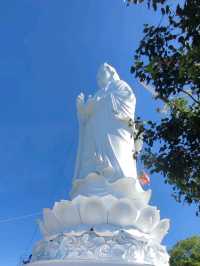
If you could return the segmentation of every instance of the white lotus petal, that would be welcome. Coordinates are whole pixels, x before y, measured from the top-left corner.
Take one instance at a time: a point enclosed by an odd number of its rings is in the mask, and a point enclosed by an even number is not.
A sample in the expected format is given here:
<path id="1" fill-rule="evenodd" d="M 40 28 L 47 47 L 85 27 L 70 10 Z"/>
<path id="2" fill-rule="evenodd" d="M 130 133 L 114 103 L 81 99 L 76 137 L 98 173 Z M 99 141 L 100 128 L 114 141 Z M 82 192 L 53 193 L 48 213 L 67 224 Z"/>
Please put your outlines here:
<path id="1" fill-rule="evenodd" d="M 112 195 L 113 193 L 116 197 L 117 195 L 121 198 L 124 197 L 131 198 L 135 197 L 133 196 L 137 194 L 139 195 L 141 192 L 145 192 L 144 191 L 140 185 L 138 187 L 137 181 L 132 178 L 122 178 L 111 184 L 109 184 L 111 192 Z"/>
<path id="2" fill-rule="evenodd" d="M 84 201 L 80 206 L 80 212 L 82 223 L 86 224 L 95 225 L 100 224 L 107 223 L 107 212 L 105 207 L 102 201 L 97 197 L 91 197 Z"/>
<path id="3" fill-rule="evenodd" d="M 137 223 L 137 227 L 142 230 L 142 231 L 146 233 L 149 233 L 156 227 L 160 220 L 160 214 L 159 210 L 158 210 L 154 207 L 149 206 L 141 210 L 139 217 L 136 223 Z"/>
<path id="4" fill-rule="evenodd" d="M 147 205 L 149 202 L 151 197 L 152 191 L 151 190 L 147 190 L 147 191 L 142 192 L 140 197 L 138 199 L 142 200 L 140 201 L 143 202 L 144 205 Z"/>
<path id="5" fill-rule="evenodd" d="M 122 226 L 126 226 L 133 225 L 137 217 L 138 210 L 130 203 L 132 202 L 127 199 L 122 199 L 120 200 L 119 200 L 115 203 L 114 203 L 109 212 L 108 221 L 109 224 L 119 225 Z"/>
<path id="6" fill-rule="evenodd" d="M 50 235 L 52 234 L 56 234 L 62 231 L 62 226 L 59 221 L 54 214 L 53 211 L 47 208 L 45 208 L 44 210 L 43 208 L 43 213 L 44 227 Z"/>
<path id="7" fill-rule="evenodd" d="M 102 197 L 101 199 L 107 211 L 109 211 L 109 210 L 113 205 L 114 203 L 118 201 L 119 200 L 111 195 L 107 195 L 109 196 Z"/>
<path id="8" fill-rule="evenodd" d="M 72 199 L 73 199 L 80 195 L 88 197 L 92 196 L 96 196 L 103 197 L 108 195 L 112 195 L 117 198 L 136 198 L 141 200 L 144 204 L 148 204 L 149 201 L 151 196 L 151 191 L 144 191 L 137 179 L 136 181 L 132 178 L 124 178 L 118 179 L 117 181 L 110 183 L 104 176 L 93 173 L 92 173 L 83 179 L 76 180 L 74 181 L 72 190 L 70 194 L 71 194 Z"/>
<path id="9" fill-rule="evenodd" d="M 46 237 L 50 234 L 49 233 L 45 227 L 43 222 L 39 219 L 37 221 L 41 234 L 45 237 Z"/>
<path id="10" fill-rule="evenodd" d="M 54 205 L 53 209 L 53 213 L 54 213 L 56 217 L 59 221 L 63 228 L 79 225 L 81 222 L 79 213 L 78 209 L 73 203 L 73 202 L 68 201 L 64 201 Z"/>
<path id="11" fill-rule="evenodd" d="M 90 196 L 94 195 L 103 196 L 108 194 L 108 183 L 106 179 L 102 176 L 96 173 L 90 173 L 86 178 L 79 180 L 75 180 L 75 183 L 74 181 L 73 185 L 71 193 L 70 193 L 72 198 L 74 198 L 79 195 Z"/>
<path id="12" fill-rule="evenodd" d="M 151 234 L 152 238 L 159 242 L 160 244 L 161 242 L 165 236 L 167 234 L 170 227 L 170 220 L 168 219 L 164 219 L 159 222 L 159 223 L 154 229 Z"/>
<path id="13" fill-rule="evenodd" d="M 74 205 L 78 209 L 79 213 L 80 216 L 80 206 L 89 199 L 88 198 L 88 197 L 80 195 L 76 197 L 72 200 L 72 201 Z"/>
<path id="14" fill-rule="evenodd" d="M 140 210 L 146 207 L 148 205 L 143 204 L 145 203 L 143 202 L 142 201 L 138 199 L 133 199 L 135 200 L 131 200 L 134 207 L 138 210 Z"/>

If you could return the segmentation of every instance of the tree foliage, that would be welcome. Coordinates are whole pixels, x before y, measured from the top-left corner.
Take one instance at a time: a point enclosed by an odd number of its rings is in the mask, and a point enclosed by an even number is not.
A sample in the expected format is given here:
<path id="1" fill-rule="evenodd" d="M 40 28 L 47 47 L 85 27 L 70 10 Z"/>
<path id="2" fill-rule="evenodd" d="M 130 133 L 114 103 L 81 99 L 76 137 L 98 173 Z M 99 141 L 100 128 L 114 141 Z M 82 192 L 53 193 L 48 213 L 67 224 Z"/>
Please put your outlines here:
<path id="1" fill-rule="evenodd" d="M 161 172 L 165 178 L 165 182 L 173 186 L 173 194 L 177 201 L 184 201 L 190 204 L 194 202 L 197 206 L 197 215 L 200 211 L 200 0 L 185 0 L 184 5 L 177 5 L 174 11 L 167 3 L 167 0 L 130 0 L 127 4 L 147 3 L 148 7 L 159 11 L 162 18 L 159 25 L 144 25 L 144 36 L 140 43 L 138 48 L 135 53 L 134 62 L 131 68 L 131 72 L 142 82 L 144 82 L 154 87 L 156 94 L 155 98 L 163 101 L 168 110 L 166 114 L 160 118 L 159 122 L 148 121 L 147 125 L 144 128 L 144 140 L 147 144 L 142 155 L 142 159 L 147 167 L 153 172 Z M 157 148 L 159 142 L 159 151 Z"/>
<path id="2" fill-rule="evenodd" d="M 196 236 L 195 236 L 179 242 L 173 247 L 173 248 L 170 253 L 170 266 L 200 266 L 200 237 Z"/>
<path id="3" fill-rule="evenodd" d="M 154 10 L 157 10 L 158 5 L 160 4 L 164 4 L 167 0 L 127 0 L 127 5 L 130 5 L 131 3 L 138 4 L 143 3 L 143 2 L 147 4 L 148 8 L 152 7 Z"/>

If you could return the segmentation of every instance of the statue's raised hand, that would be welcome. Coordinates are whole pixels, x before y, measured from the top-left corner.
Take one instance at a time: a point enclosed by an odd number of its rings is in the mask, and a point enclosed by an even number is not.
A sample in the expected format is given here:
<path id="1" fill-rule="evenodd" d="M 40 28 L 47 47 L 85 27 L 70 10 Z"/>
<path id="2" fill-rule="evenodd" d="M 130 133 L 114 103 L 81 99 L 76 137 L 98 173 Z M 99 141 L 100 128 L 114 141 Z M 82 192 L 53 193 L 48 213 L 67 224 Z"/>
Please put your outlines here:
<path id="1" fill-rule="evenodd" d="M 83 93 L 81 93 L 77 96 L 76 103 L 77 107 L 77 111 L 81 113 L 82 112 L 83 112 L 85 101 L 85 97 Z"/>
<path id="2" fill-rule="evenodd" d="M 85 112 L 84 108 L 85 110 L 85 95 L 82 93 L 80 93 L 77 97 L 76 102 L 77 110 L 79 119 L 83 119 L 83 117 Z"/>

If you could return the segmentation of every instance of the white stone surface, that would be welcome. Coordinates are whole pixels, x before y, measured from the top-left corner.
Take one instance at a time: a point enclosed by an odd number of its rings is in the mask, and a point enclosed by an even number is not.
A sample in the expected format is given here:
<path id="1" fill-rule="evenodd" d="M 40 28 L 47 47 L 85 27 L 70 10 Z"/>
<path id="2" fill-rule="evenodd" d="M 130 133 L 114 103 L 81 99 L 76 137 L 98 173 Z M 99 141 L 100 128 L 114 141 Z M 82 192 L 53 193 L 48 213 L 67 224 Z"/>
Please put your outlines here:
<path id="1" fill-rule="evenodd" d="M 169 230 L 169 219 L 160 220 L 160 214 L 156 207 L 149 206 L 144 202 L 138 200 L 140 199 L 122 198 L 116 198 L 111 195 L 102 197 L 94 196 L 89 197 L 79 196 L 70 201 L 55 202 L 53 209 L 44 209 L 43 220 L 39 222 L 40 228 L 44 236 L 47 237 L 58 234 L 62 232 L 82 232 L 83 228 L 86 230 L 90 230 L 91 226 L 94 230 L 98 230 L 100 224 L 102 228 L 102 234 L 113 226 L 115 229 L 126 228 L 136 229 L 141 232 L 149 235 L 149 238 L 154 239 L 159 244 Z"/>
<path id="2" fill-rule="evenodd" d="M 100 199 L 95 197 L 91 197 L 86 201 L 85 201 L 81 204 L 80 205 L 80 215 L 82 219 L 83 224 L 87 224 L 92 226 L 95 225 L 102 224 L 106 224 L 107 222 L 108 216 L 107 211 L 105 207 L 103 202 L 99 200 Z"/>
<path id="3" fill-rule="evenodd" d="M 89 196 L 98 196 L 100 197 L 108 195 L 112 195 L 116 197 L 117 198 L 126 198 L 137 199 L 147 205 L 149 201 L 151 196 L 151 190 L 146 191 L 142 190 L 140 186 L 137 185 L 139 185 L 138 181 L 130 177 L 118 179 L 117 181 L 111 183 L 103 176 L 96 173 L 90 173 L 88 176 L 83 179 L 75 180 L 73 183 L 72 190 L 70 194 L 72 199 L 78 196 L 78 195 Z"/>
<path id="4" fill-rule="evenodd" d="M 34 248 L 31 266 L 74 266 L 107 265 L 168 266 L 169 256 L 165 247 L 160 244 L 169 229 L 169 219 L 160 220 L 160 212 L 155 206 L 149 206 L 151 190 L 144 191 L 137 177 L 136 164 L 134 153 L 139 151 L 142 146 L 142 137 L 135 143 L 134 136 L 136 132 L 134 124 L 134 116 L 136 100 L 133 91 L 127 83 L 120 79 L 115 69 L 106 63 L 100 67 L 97 78 L 100 89 L 86 100 L 82 93 L 77 97 L 77 108 L 79 123 L 79 144 L 72 189 L 70 194 L 71 200 L 63 200 L 55 203 L 52 209 L 43 209 L 43 220 L 38 222 L 45 240 L 39 241 Z"/>
<path id="5" fill-rule="evenodd" d="M 33 250 L 31 262 L 39 262 L 48 260 L 50 261 L 54 260 L 69 261 L 74 260 L 96 261 L 104 263 L 106 261 L 111 263 L 113 262 L 124 263 L 136 263 L 147 264 L 158 266 L 168 266 L 169 255 L 167 253 L 165 247 L 150 239 L 145 235 L 140 234 L 136 231 L 131 233 L 123 230 L 113 231 L 113 235 L 107 236 L 101 236 L 92 231 L 78 235 L 68 234 L 60 234 L 51 238 L 51 239 L 41 241 L 36 244 Z"/>
<path id="6" fill-rule="evenodd" d="M 137 210 L 131 202 L 127 199 L 119 199 L 121 200 L 117 200 L 110 209 L 108 216 L 108 223 L 110 224 L 124 226 L 124 227 L 127 226 L 131 225 L 135 223 L 138 216 L 139 210 Z"/>
<path id="7" fill-rule="evenodd" d="M 46 261 L 42 262 L 30 263 L 29 266 L 100 266 L 98 265 L 105 266 L 141 266 L 153 266 L 155 265 L 147 264 L 129 263 L 122 262 L 124 263 L 116 262 L 101 262 L 94 260 L 96 261 L 82 261 L 78 260 L 64 261 L 59 261 L 53 260 L 55 261 Z"/>
<path id="8" fill-rule="evenodd" d="M 130 177 L 138 181 L 137 177 L 136 164 L 133 155 L 135 149 L 134 145 L 133 130 L 131 124 L 134 120 L 134 116 L 136 100 L 133 91 L 127 83 L 120 79 L 115 69 L 109 65 L 105 63 L 100 68 L 97 75 L 97 79 L 100 89 L 96 92 L 94 96 L 90 96 L 86 101 L 83 93 L 80 94 L 77 99 L 77 110 L 78 114 L 80 131 L 79 134 L 79 145 L 77 157 L 76 168 L 74 176 L 74 180 L 79 179 L 83 179 L 91 173 L 98 173 L 106 177 L 110 181 L 112 182 L 122 178 Z M 138 190 L 142 191 L 139 182 L 138 183 Z"/>

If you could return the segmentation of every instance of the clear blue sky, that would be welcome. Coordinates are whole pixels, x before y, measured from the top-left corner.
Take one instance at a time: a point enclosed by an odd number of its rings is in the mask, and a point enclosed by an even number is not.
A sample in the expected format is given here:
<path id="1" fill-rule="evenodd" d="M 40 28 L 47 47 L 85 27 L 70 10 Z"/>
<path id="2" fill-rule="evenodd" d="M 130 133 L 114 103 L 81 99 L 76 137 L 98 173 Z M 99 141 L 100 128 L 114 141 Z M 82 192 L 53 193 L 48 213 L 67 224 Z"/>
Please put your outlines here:
<path id="1" fill-rule="evenodd" d="M 0 2 L 0 158 L 0 221 L 9 218 L 39 212 L 45 207 L 52 207 L 54 201 L 67 198 L 70 189 L 76 153 L 78 131 L 75 110 L 75 98 L 79 92 L 83 91 L 87 94 L 95 92 L 96 86 L 95 77 L 98 66 L 105 61 L 114 65 L 118 70 L 122 78 L 130 83 L 134 89 L 137 97 L 137 114 L 146 119 L 156 118 L 155 103 L 150 96 L 134 79 L 129 72 L 134 50 L 137 46 L 142 34 L 142 23 L 158 23 L 160 17 L 143 7 L 137 7 L 126 8 L 122 0 L 78 0 L 74 1 L 66 0 L 10 0 Z M 170 247 L 179 240 L 200 232 L 200 220 L 195 215 L 194 208 L 177 204 L 171 196 L 171 189 L 163 183 L 162 176 L 152 176 L 151 187 L 153 191 L 152 204 L 157 205 L 161 211 L 161 216 L 170 218 L 172 223 L 170 232 L 165 240 L 165 244 Z M 0 266 L 16 266 L 23 252 L 30 252 L 30 248 L 36 240 L 40 239 L 40 233 L 34 234 L 36 217 L 10 222 L 0 223 Z"/>

